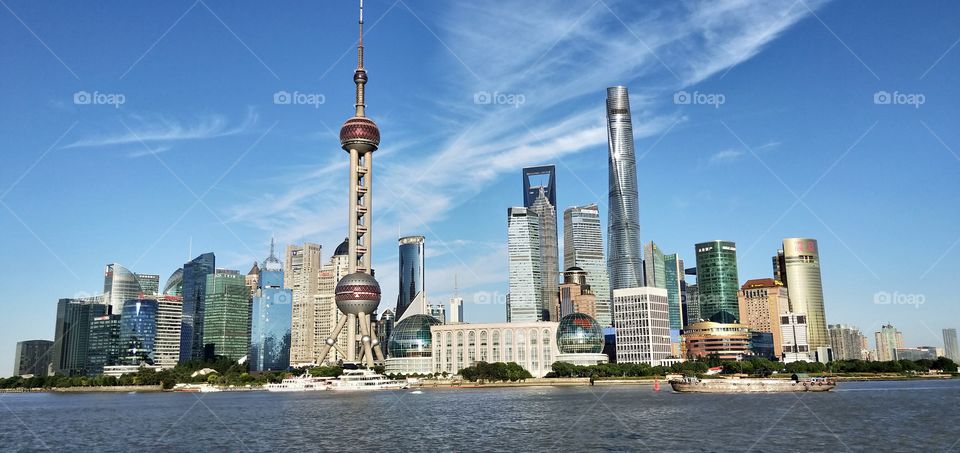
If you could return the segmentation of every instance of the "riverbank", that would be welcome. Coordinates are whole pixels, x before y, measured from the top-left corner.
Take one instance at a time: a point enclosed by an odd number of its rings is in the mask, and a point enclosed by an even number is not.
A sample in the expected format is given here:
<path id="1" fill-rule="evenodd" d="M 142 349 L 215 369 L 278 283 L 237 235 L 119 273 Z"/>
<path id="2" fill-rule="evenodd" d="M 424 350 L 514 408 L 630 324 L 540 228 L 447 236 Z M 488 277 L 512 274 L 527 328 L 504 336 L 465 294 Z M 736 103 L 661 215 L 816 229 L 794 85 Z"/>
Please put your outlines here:
<path id="1" fill-rule="evenodd" d="M 76 387 L 48 388 L 34 388 L 26 389 L 22 388 L 12 389 L 0 389 L 0 393 L 128 393 L 132 392 L 137 393 L 155 393 L 164 391 L 162 385 L 133 385 L 129 386 L 98 386 Z"/>

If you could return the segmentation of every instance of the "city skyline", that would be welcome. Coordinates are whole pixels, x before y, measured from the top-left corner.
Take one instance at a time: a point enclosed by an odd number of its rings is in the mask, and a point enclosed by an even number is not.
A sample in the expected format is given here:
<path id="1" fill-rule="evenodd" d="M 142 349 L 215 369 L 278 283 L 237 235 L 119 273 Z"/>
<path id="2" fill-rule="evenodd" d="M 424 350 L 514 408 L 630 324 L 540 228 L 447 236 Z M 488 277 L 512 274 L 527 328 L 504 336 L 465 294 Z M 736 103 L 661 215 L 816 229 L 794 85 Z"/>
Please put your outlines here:
<path id="1" fill-rule="evenodd" d="M 954 38 L 914 29 L 925 50 L 909 59 L 917 73 L 900 73 L 871 34 L 849 28 L 861 11 L 836 3 L 810 2 L 810 8 L 869 63 L 869 71 L 809 13 L 798 8 L 775 22 L 789 5 L 750 16 L 777 29 L 728 65 L 666 68 L 646 56 L 633 33 L 648 38 L 639 12 L 614 1 L 608 7 L 583 5 L 585 24 L 601 24 L 605 36 L 632 42 L 639 53 L 627 56 L 640 73 L 658 73 L 669 89 L 642 89 L 647 76 L 635 77 L 603 67 L 609 75 L 588 74 L 589 86 L 577 86 L 557 100 L 582 116 L 553 115 L 545 92 L 520 84 L 507 86 L 526 97 L 523 105 L 473 104 L 473 94 L 496 89 L 498 82 L 442 94 L 442 104 L 481 125 L 505 126 L 491 118 L 523 113 L 539 136 L 508 146 L 468 128 L 450 148 L 476 150 L 487 141 L 498 163 L 486 177 L 472 152 L 464 169 L 477 192 L 440 191 L 450 198 L 416 198 L 452 187 L 417 178 L 407 165 L 416 146 L 415 127 L 382 150 L 377 206 L 406 220 L 379 220 L 375 267 L 388 302 L 396 292 L 395 230 L 427 236 L 432 244 L 431 298 L 436 304 L 452 295 L 453 273 L 458 274 L 470 321 L 501 321 L 504 307 L 496 303 L 507 288 L 502 209 L 515 204 L 515 174 L 525 165 L 557 164 L 558 210 L 597 201 L 606 220 L 605 186 L 605 138 L 590 135 L 602 121 L 603 89 L 620 83 L 631 88 L 634 103 L 642 234 L 692 264 L 693 244 L 719 236 L 738 243 L 739 280 L 769 277 L 769 253 L 786 237 L 815 237 L 823 251 L 826 322 L 856 324 L 868 334 L 892 319 L 909 345 L 938 343 L 940 328 L 957 327 L 954 296 L 944 283 L 957 270 L 958 254 L 950 228 L 957 214 L 934 207 L 913 188 L 884 189 L 903 172 L 930 180 L 923 190 L 956 193 L 954 150 L 960 140 L 937 113 L 953 95 L 936 86 L 957 69 L 956 53 L 931 68 Z M 341 79 L 320 77 L 326 62 L 308 70 L 280 65 L 283 57 L 270 41 L 237 17 L 215 8 L 272 70 L 265 69 L 206 12 L 198 8 L 141 62 L 119 76 L 165 30 L 152 27 L 113 57 L 120 67 L 95 68 L 79 58 L 81 48 L 105 37 L 101 33 L 75 44 L 53 36 L 42 18 L 84 17 L 91 13 L 69 9 L 57 14 L 43 6 L 12 2 L 11 6 L 72 69 L 67 71 L 10 15 L 3 35 L 25 49 L 20 66 L 45 68 L 56 89 L 13 76 L 24 93 L 10 93 L 3 132 L 13 149 L 23 149 L 3 171 L 2 241 L 17 264 L 4 269 L 3 296 L 12 313 L 0 339 L 11 351 L 17 340 L 50 339 L 57 299 L 99 294 L 98 269 L 116 260 L 134 272 L 165 276 L 200 252 L 215 252 L 222 267 L 244 269 L 264 255 L 258 245 L 275 229 L 282 244 L 309 240 L 323 245 L 325 263 L 343 235 L 343 190 L 300 196 L 270 176 L 291 172 L 291 162 L 311 162 L 334 187 L 343 187 L 343 168 L 322 163 L 343 159 L 329 137 L 305 138 L 343 120 Z M 442 25 L 464 11 L 438 12 L 427 4 L 410 2 L 411 13 L 398 6 L 369 37 L 380 46 L 377 72 L 384 85 L 368 94 L 384 112 L 381 127 L 403 132 L 406 98 L 419 93 L 391 93 L 389 88 L 411 77 L 389 53 L 405 46 L 424 46 L 462 77 L 474 70 L 495 81 L 499 68 L 482 67 L 468 37 Z M 182 83 L 191 92 L 162 103 L 156 93 L 137 88 L 155 77 L 167 77 L 187 37 L 222 33 L 217 43 L 235 53 L 244 74 L 232 88 L 267 85 L 264 96 L 230 100 L 212 85 L 223 73 L 199 62 L 196 80 Z M 864 88 L 847 99 L 826 86 L 807 87 L 773 67 L 786 56 L 800 63 L 826 60 L 841 65 Z M 61 222 L 49 213 L 84 219 L 107 201 L 142 206 L 146 199 L 170 217 L 148 222 L 130 218 L 128 209 L 102 213 L 85 222 Z M 125 93 L 128 102 L 117 108 L 72 104 L 72 94 L 99 87 Z M 873 93 L 899 89 L 925 91 L 930 102 L 920 107 L 873 104 Z M 329 98 L 320 107 L 271 104 L 273 92 L 315 89 Z M 717 107 L 673 103 L 675 91 L 723 93 L 727 102 Z M 582 135 L 584 145 L 568 149 L 552 126 L 566 122 Z M 860 106 L 829 111 L 824 105 L 796 99 L 792 96 L 837 97 Z M 936 224 L 921 231 L 898 219 L 896 211 L 934 216 Z M 894 158 L 899 145 L 923 157 L 906 163 L 867 160 L 872 153 Z M 311 55 L 340 55 L 352 42 L 323 42 Z M 241 209 L 245 199 L 272 201 L 257 217 Z M 760 75 L 785 78 L 783 84 L 741 87 Z M 464 60 L 463 65 L 416 20 L 419 16 Z M 883 224 L 862 232 L 863 214 L 883 213 Z M 135 140 L 107 142 L 128 130 L 143 138 L 154 157 Z M 178 7 L 153 6 L 158 16 L 176 20 Z M 250 152 L 220 184 L 219 177 L 253 144 Z M 743 220 L 746 207 L 767 217 L 759 222 Z M 314 205 L 305 218 L 294 218 L 306 198 Z M 286 162 L 261 169 L 280 152 L 289 152 Z M 796 117 L 821 112 L 824 117 L 795 125 Z M 528 64 L 548 49 L 536 40 Z M 405 177 L 425 185 L 422 190 L 398 185 Z M 884 234 L 899 238 L 902 243 L 878 247 Z M 229 113 L 194 114 L 211 104 Z M 401 30 L 415 30 L 414 36 L 389 43 Z M 213 184 L 212 199 L 198 203 L 197 197 Z M 40 124 L 21 123 L 20 109 Z M 551 30 L 543 40 L 569 39 Z M 572 38 L 592 38 L 577 26 Z M 49 186 L 64 199 L 45 198 Z M 830 74 L 819 62 L 809 72 Z M 331 70 L 334 75 L 350 65 L 346 60 Z M 764 102 L 746 100 L 754 89 Z M 538 151 L 518 158 L 525 145 Z M 5 353 L 0 370 L 13 368 Z M 859 193 L 865 185 L 872 194 L 865 201 Z M 439 170 L 458 173 L 441 160 Z M 902 119 L 914 128 L 891 127 Z M 30 207 L 35 196 L 45 209 Z M 911 138 L 892 141 L 891 132 Z M 749 26 L 732 35 L 749 36 Z M 738 189 L 720 184 L 732 178 Z M 828 124 L 844 117 L 843 127 Z"/>

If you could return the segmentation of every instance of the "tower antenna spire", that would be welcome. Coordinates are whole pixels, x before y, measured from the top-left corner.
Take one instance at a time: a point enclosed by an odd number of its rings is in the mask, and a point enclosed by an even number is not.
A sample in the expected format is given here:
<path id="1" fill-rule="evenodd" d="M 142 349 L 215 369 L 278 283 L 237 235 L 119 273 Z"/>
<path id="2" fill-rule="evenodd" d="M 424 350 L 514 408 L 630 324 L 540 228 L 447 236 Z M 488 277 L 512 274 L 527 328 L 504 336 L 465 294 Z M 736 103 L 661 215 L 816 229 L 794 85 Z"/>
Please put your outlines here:
<path id="1" fill-rule="evenodd" d="M 359 0 L 359 30 L 358 53 L 358 65 L 355 74 L 354 79 L 356 86 L 356 98 L 355 105 L 356 109 L 355 116 L 360 117 L 365 117 L 365 111 L 364 86 L 367 80 L 367 76 L 364 67 L 363 22 L 363 0 Z"/>

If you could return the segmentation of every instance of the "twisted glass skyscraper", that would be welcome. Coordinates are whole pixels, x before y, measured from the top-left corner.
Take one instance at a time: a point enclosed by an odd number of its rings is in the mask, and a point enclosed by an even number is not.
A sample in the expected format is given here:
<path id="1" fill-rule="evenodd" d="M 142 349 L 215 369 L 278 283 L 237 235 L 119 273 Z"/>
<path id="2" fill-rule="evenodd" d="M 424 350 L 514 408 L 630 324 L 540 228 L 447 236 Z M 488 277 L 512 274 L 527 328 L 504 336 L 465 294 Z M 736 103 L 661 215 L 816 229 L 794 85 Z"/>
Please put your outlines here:
<path id="1" fill-rule="evenodd" d="M 611 289 L 638 287 L 643 284 L 641 257 L 636 165 L 628 91 L 626 87 L 616 86 L 607 89 L 606 109 L 608 125 L 609 175 L 608 246 L 607 264 Z"/>

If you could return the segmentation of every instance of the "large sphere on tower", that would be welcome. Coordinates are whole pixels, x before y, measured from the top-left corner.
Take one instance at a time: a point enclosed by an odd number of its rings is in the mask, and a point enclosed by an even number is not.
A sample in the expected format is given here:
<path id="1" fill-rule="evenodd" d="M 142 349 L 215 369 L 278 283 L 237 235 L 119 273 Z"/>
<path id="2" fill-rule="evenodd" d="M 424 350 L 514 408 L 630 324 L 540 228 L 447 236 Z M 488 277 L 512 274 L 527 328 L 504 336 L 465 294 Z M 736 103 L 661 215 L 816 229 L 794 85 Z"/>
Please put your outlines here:
<path id="1" fill-rule="evenodd" d="M 342 147 L 345 150 L 355 149 L 362 153 L 374 151 L 377 149 L 380 142 L 380 132 L 375 122 L 368 118 L 355 116 L 347 120 L 342 127 L 339 134 Z"/>
<path id="2" fill-rule="evenodd" d="M 360 272 L 356 272 L 343 277 L 338 283 L 335 290 L 335 298 L 338 309 L 343 313 L 356 315 L 362 313 L 370 314 L 376 311 L 381 299 L 381 291 L 378 283 L 374 277 L 366 273 Z"/>

